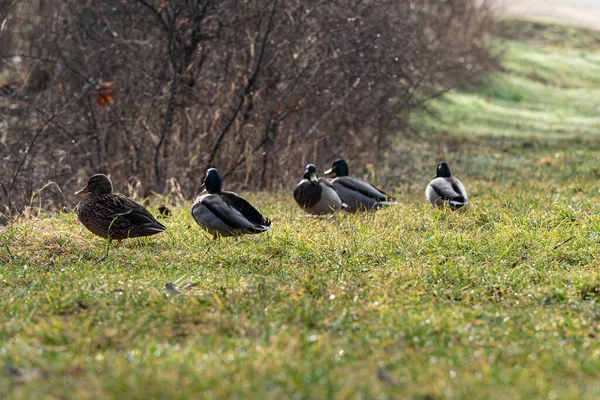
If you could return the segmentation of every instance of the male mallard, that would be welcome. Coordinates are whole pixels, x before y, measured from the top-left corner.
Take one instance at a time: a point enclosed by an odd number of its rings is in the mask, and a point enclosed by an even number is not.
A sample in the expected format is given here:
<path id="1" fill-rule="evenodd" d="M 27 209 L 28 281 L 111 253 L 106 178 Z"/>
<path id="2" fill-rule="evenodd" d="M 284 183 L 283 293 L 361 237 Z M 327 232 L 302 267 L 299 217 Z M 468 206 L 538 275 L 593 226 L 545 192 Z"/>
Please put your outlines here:
<path id="1" fill-rule="evenodd" d="M 212 235 L 214 241 L 219 235 L 226 237 L 260 233 L 272 229 L 270 221 L 262 216 L 260 212 L 242 197 L 232 192 L 222 191 L 222 182 L 218 171 L 211 167 L 206 173 L 203 184 L 205 189 L 193 202 L 191 213 L 197 223 Z"/>
<path id="2" fill-rule="evenodd" d="M 364 181 L 355 178 L 349 177 L 349 169 L 347 164 L 343 159 L 339 159 L 333 162 L 332 168 L 324 172 L 325 176 L 333 173 L 337 176 L 331 182 L 341 197 L 344 203 L 348 205 L 347 211 L 354 212 L 364 210 L 372 210 L 377 209 L 385 205 L 397 205 L 393 198 L 374 186 Z"/>
<path id="3" fill-rule="evenodd" d="M 119 241 L 128 238 L 154 235 L 166 231 L 166 227 L 161 224 L 141 205 L 129 198 L 119 193 L 113 193 L 113 187 L 109 178 L 102 174 L 96 174 L 89 178 L 86 187 L 76 192 L 75 195 L 86 195 L 75 208 L 78 218 L 85 227 L 94 234 L 101 237 Z"/>
<path id="4" fill-rule="evenodd" d="M 468 198 L 465 188 L 459 180 L 451 177 L 451 173 L 448 164 L 445 162 L 440 162 L 438 165 L 435 177 L 428 185 L 425 192 L 426 198 L 430 204 L 440 207 L 447 206 L 454 210 L 458 209 L 468 204 Z"/>
<path id="5" fill-rule="evenodd" d="M 308 164 L 302 179 L 295 188 L 294 193 L 294 198 L 300 207 L 311 214 L 319 215 L 335 213 L 341 209 L 347 207 L 333 185 L 327 180 L 322 178 L 318 178 L 317 173 L 316 166 L 312 164 Z"/>

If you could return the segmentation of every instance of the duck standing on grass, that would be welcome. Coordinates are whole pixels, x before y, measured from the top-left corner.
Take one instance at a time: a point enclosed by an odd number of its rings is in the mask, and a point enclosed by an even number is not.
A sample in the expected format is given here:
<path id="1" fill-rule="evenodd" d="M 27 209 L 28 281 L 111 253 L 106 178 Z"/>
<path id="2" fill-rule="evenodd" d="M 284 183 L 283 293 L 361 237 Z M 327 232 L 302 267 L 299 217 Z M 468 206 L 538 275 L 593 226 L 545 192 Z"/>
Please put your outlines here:
<path id="1" fill-rule="evenodd" d="M 76 192 L 75 195 L 86 195 L 75 208 L 75 212 L 83 225 L 94 234 L 103 238 L 120 242 L 124 239 L 136 237 L 148 236 L 167 231 L 166 228 L 155 219 L 144 207 L 133 200 L 119 193 L 113 193 L 113 187 L 109 178 L 102 174 L 96 174 L 89 178 L 86 187 Z"/>
<path id="2" fill-rule="evenodd" d="M 346 211 L 353 212 L 378 209 L 386 205 L 397 205 L 393 198 L 369 183 L 349 176 L 349 168 L 346 162 L 342 158 L 333 162 L 332 168 L 324 172 L 325 175 L 333 174 L 337 175 L 331 182 L 341 197 L 344 203 L 348 205 Z"/>
<path id="3" fill-rule="evenodd" d="M 300 207 L 309 213 L 315 215 L 331 214 L 336 212 L 343 208 L 347 207 L 331 182 L 322 178 L 318 178 L 317 173 L 316 166 L 312 164 L 308 164 L 304 173 L 303 178 L 298 184 L 294 191 L 294 198 Z"/>
<path id="4" fill-rule="evenodd" d="M 271 222 L 267 219 L 245 199 L 235 193 L 221 190 L 222 182 L 218 170 L 211 168 L 207 170 L 202 186 L 206 189 L 193 201 L 191 213 L 196 222 L 204 229 L 213 235 L 213 241 L 219 236 L 226 237 L 260 233 L 272 229 Z"/>
<path id="5" fill-rule="evenodd" d="M 431 205 L 441 207 L 449 206 L 454 211 L 464 206 L 468 205 L 468 199 L 466 191 L 463 185 L 458 179 L 451 177 L 451 173 L 448 164 L 445 162 L 440 162 L 438 165 L 435 177 L 428 185 L 425 192 L 426 199 Z"/>

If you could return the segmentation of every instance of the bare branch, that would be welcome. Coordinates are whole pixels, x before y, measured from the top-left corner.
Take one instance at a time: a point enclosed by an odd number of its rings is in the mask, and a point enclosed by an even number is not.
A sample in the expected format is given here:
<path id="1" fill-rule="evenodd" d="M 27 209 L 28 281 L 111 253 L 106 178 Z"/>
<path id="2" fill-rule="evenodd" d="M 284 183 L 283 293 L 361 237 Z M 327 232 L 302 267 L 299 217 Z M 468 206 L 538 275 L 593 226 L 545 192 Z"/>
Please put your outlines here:
<path id="1" fill-rule="evenodd" d="M 161 13 L 149 3 L 145 0 L 136 0 L 145 7 L 149 9 L 159 22 L 165 32 L 169 33 L 170 29 L 166 22 L 163 18 L 162 13 Z"/>
<path id="2" fill-rule="evenodd" d="M 161 151 L 167 139 L 167 137 L 172 128 L 173 118 L 173 114 L 177 90 L 177 83 L 179 79 L 179 74 L 175 72 L 171 84 L 169 97 L 165 114 L 163 128 L 159 142 L 156 147 L 154 158 L 154 165 L 156 184 L 159 193 L 164 190 L 164 185 L 163 178 L 161 174 L 160 163 L 160 157 Z"/>
<path id="3" fill-rule="evenodd" d="M 229 130 L 233 122 L 237 117 L 243 105 L 245 97 L 252 91 L 259 73 L 264 55 L 268 38 L 271 31 L 276 10 L 278 0 L 274 0 L 271 9 L 266 29 L 262 39 L 260 52 L 253 72 L 242 91 L 239 94 L 237 103 L 226 123 L 219 133 L 210 153 L 208 160 L 204 169 L 208 169 L 211 165 L 218 151 L 222 141 Z"/>

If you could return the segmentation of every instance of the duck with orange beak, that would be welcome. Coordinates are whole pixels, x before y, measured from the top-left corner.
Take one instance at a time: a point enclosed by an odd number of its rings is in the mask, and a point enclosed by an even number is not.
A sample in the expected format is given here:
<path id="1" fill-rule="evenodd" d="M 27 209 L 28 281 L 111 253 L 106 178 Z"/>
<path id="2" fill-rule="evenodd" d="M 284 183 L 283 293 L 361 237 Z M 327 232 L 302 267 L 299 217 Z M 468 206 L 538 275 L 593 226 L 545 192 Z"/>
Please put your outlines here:
<path id="1" fill-rule="evenodd" d="M 143 206 L 131 199 L 119 193 L 113 193 L 113 187 L 109 178 L 103 174 L 96 174 L 89 178 L 86 186 L 74 194 L 84 196 L 75 209 L 76 214 L 83 225 L 92 233 L 103 238 L 120 241 L 127 238 L 147 236 L 165 232 L 166 228 L 155 219 Z"/>

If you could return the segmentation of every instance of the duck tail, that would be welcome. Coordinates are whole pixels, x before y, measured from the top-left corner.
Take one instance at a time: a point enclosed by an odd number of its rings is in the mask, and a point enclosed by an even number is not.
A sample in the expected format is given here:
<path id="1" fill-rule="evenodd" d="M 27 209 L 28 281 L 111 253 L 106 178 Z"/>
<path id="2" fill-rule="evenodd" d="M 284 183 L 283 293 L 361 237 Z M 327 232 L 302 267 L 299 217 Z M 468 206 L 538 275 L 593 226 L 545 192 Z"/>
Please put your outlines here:
<path id="1" fill-rule="evenodd" d="M 349 206 L 345 203 L 342 203 L 341 206 L 342 209 L 348 209 Z"/>
<path id="2" fill-rule="evenodd" d="M 252 233 L 256 234 L 265 232 L 269 230 L 273 230 L 273 227 L 269 225 L 253 224 L 255 225 L 251 228 L 247 228 L 246 232 L 244 233 Z"/>
<path id="3" fill-rule="evenodd" d="M 393 206 L 398 205 L 398 202 L 394 201 L 380 201 L 376 204 L 383 206 Z"/>
<path id="4" fill-rule="evenodd" d="M 468 200 L 464 199 L 464 197 L 460 196 L 449 200 L 448 201 L 449 204 L 457 208 L 459 208 L 468 205 Z"/>
<path id="5" fill-rule="evenodd" d="M 145 229 L 152 232 L 157 232 L 157 233 L 161 232 L 165 232 L 167 231 L 166 227 L 159 222 L 157 221 L 155 221 L 155 222 L 147 224 L 143 226 L 144 228 Z"/>

